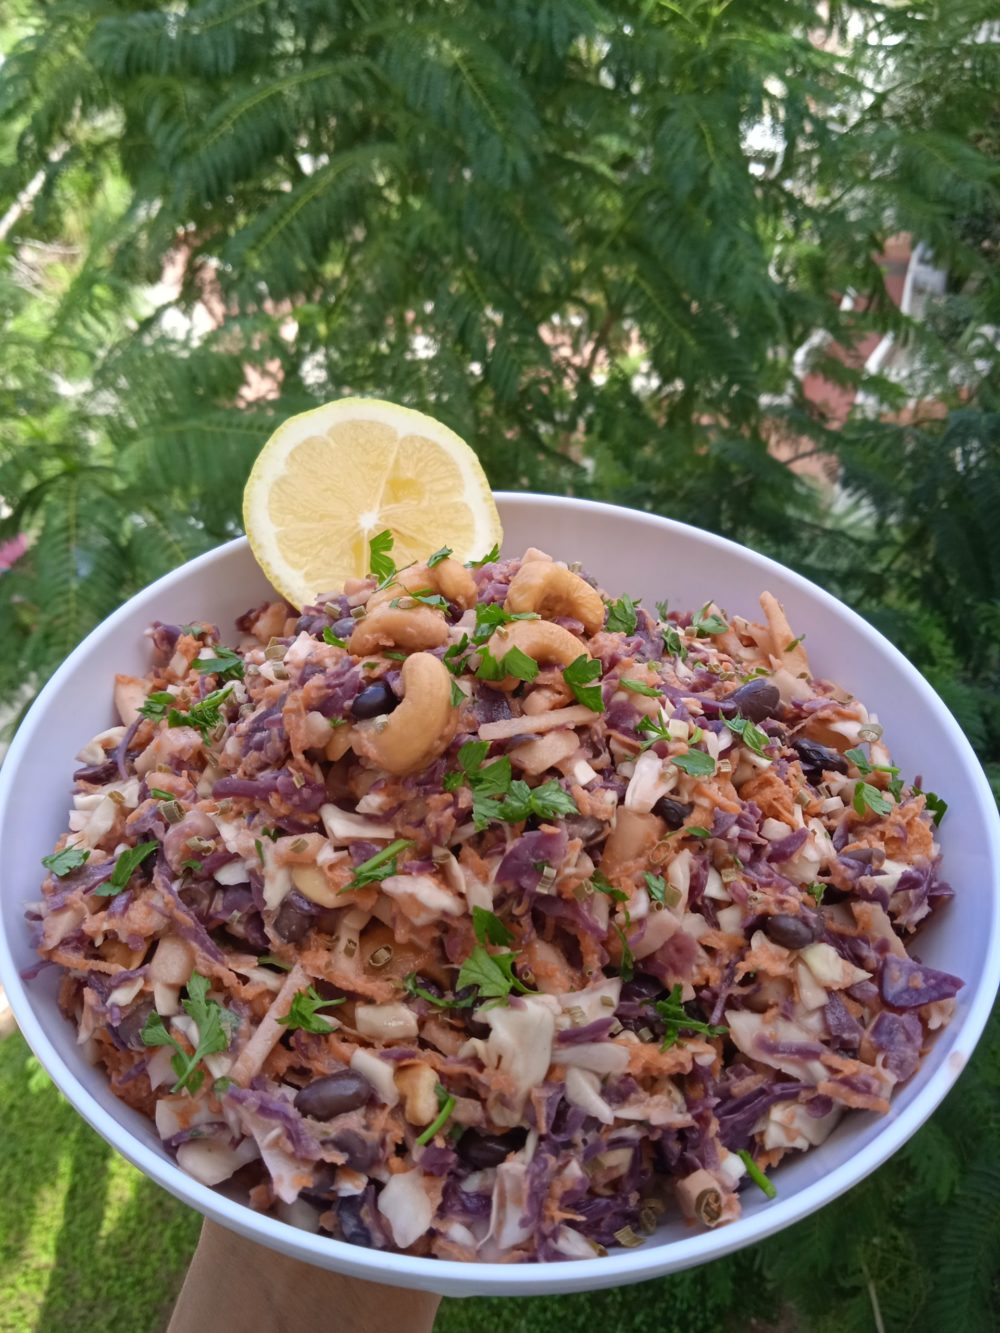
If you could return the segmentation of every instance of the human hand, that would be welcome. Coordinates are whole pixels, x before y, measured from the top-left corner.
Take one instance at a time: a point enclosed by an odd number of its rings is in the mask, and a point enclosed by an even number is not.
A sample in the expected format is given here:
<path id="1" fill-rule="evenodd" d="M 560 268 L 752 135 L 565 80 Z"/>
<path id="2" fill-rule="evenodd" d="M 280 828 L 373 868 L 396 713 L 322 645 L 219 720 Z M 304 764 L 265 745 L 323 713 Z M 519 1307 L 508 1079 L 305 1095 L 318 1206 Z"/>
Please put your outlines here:
<path id="1" fill-rule="evenodd" d="M 300 1262 L 254 1243 L 207 1220 L 166 1333 L 281 1333 L 295 1329 L 299 1333 L 431 1333 L 441 1297 L 427 1292 L 377 1285 Z"/>

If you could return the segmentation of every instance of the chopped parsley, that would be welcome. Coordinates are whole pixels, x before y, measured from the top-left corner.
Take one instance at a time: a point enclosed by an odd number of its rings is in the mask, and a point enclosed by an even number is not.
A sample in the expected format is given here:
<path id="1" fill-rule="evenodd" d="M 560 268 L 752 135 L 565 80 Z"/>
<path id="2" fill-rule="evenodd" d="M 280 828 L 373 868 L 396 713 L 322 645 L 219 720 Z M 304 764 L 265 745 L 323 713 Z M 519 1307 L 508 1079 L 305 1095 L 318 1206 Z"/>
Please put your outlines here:
<path id="1" fill-rule="evenodd" d="M 450 702 L 453 707 L 458 707 L 464 702 L 466 695 L 454 679 L 450 683 Z"/>
<path id="2" fill-rule="evenodd" d="M 665 650 L 683 661 L 688 655 L 688 649 L 679 630 L 674 625 L 662 625 L 661 630 L 661 636 Z"/>
<path id="3" fill-rule="evenodd" d="M 346 650 L 348 646 L 346 640 L 334 634 L 330 627 L 324 627 L 322 634 L 323 641 L 329 645 L 337 647 Z"/>
<path id="4" fill-rule="evenodd" d="M 170 1091 L 175 1094 L 185 1088 L 194 1096 L 203 1082 L 204 1072 L 196 1067 L 206 1056 L 225 1051 L 239 1022 L 238 1016 L 206 996 L 210 987 L 208 978 L 195 972 L 188 983 L 188 998 L 182 1001 L 183 1008 L 196 1024 L 198 1032 L 198 1043 L 193 1053 L 189 1054 L 181 1044 L 170 1032 L 162 1016 L 153 1010 L 149 1015 L 140 1035 L 145 1046 L 172 1046 L 175 1051 L 171 1064 L 177 1079 Z"/>
<path id="5" fill-rule="evenodd" d="M 432 589 L 407 590 L 390 601 L 390 606 L 397 609 L 403 602 L 408 601 L 436 609 L 447 610 L 449 604 L 446 598 Z"/>
<path id="6" fill-rule="evenodd" d="M 512 932 L 498 916 L 491 911 L 475 906 L 472 911 L 473 928 L 478 944 L 491 944 L 501 947 L 506 947 L 513 943 L 515 938 Z"/>
<path id="7" fill-rule="evenodd" d="M 80 867 L 89 859 L 90 851 L 81 849 L 77 847 L 65 847 L 60 851 L 41 858 L 41 864 L 59 878 L 64 877 Z"/>
<path id="8" fill-rule="evenodd" d="M 562 671 L 563 678 L 578 702 L 597 713 L 604 712 L 601 685 L 588 683 L 599 679 L 601 674 L 601 664 L 598 660 L 589 658 L 586 654 L 582 654 Z"/>
<path id="9" fill-rule="evenodd" d="M 680 984 L 676 984 L 671 990 L 668 997 L 654 1002 L 652 1006 L 658 1016 L 665 1026 L 665 1032 L 660 1049 L 665 1050 L 671 1048 L 678 1042 L 681 1032 L 699 1033 L 708 1036 L 717 1036 L 727 1034 L 728 1028 L 723 1025 L 711 1025 L 688 1015 L 681 1000 L 682 988 Z"/>
<path id="10" fill-rule="evenodd" d="M 491 954 L 483 944 L 477 944 L 460 969 L 457 981 L 460 990 L 467 986 L 477 986 L 480 1000 L 488 999 L 498 1003 L 507 1003 L 511 990 L 524 994 L 535 994 L 513 973 L 513 967 L 519 955 L 513 952 Z"/>
<path id="11" fill-rule="evenodd" d="M 667 883 L 664 877 L 650 872 L 644 872 L 643 877 L 646 884 L 649 896 L 652 900 L 666 905 L 667 889 Z M 680 896 L 674 886 L 670 886 L 672 892 L 677 894 L 677 902 Z"/>
<path id="12" fill-rule="evenodd" d="M 764 756 L 765 747 L 772 743 L 771 738 L 748 719 L 738 715 L 733 719 L 725 718 L 725 723 L 729 730 L 738 736 L 747 747 L 759 756 Z"/>
<path id="13" fill-rule="evenodd" d="M 203 674 L 212 673 L 217 674 L 221 680 L 240 679 L 244 678 L 245 664 L 239 654 L 223 646 L 218 646 L 214 648 L 215 656 L 208 658 L 196 658 L 192 664 L 198 672 Z"/>
<path id="14" fill-rule="evenodd" d="M 803 634 L 792 640 L 785 646 L 784 651 L 786 653 L 791 652 L 801 644 L 805 639 L 807 635 Z"/>
<path id="15" fill-rule="evenodd" d="M 159 843 L 155 840 L 126 849 L 120 854 L 110 877 L 106 884 L 93 890 L 96 896 L 114 896 L 126 888 L 134 872 L 145 859 L 159 848 Z"/>
<path id="16" fill-rule="evenodd" d="M 620 632 L 626 635 L 631 635 L 635 633 L 637 626 L 637 609 L 638 603 L 625 594 L 622 597 L 607 604 L 607 616 L 606 627 L 609 632 Z"/>
<path id="17" fill-rule="evenodd" d="M 867 783 L 860 781 L 855 786 L 852 805 L 857 814 L 864 816 L 866 809 L 881 816 L 889 815 L 893 807 L 891 803 L 879 789 Z"/>
<path id="18" fill-rule="evenodd" d="M 815 881 L 806 887 L 806 891 L 814 900 L 817 906 L 821 905 L 827 885 Z"/>
<path id="19" fill-rule="evenodd" d="M 162 801 L 172 801 L 176 799 L 173 794 L 158 788 L 150 788 L 149 793 L 150 797 Z"/>
<path id="20" fill-rule="evenodd" d="M 593 875 L 589 882 L 594 890 L 605 895 L 616 903 L 628 901 L 628 894 L 614 887 L 601 872 L 597 871 Z"/>
<path id="21" fill-rule="evenodd" d="M 378 582 L 380 586 L 386 585 L 394 579 L 397 571 L 395 563 L 389 553 L 393 550 L 394 540 L 392 533 L 388 530 L 384 530 L 370 539 L 369 546 L 370 550 L 369 565 L 370 572 Z"/>
<path id="22" fill-rule="evenodd" d="M 190 870 L 196 873 L 201 871 L 203 867 L 202 860 L 195 858 L 190 858 L 182 861 L 181 864 L 182 869 Z"/>
<path id="23" fill-rule="evenodd" d="M 682 834 L 700 839 L 712 836 L 710 830 L 702 826 L 688 826 L 679 830 Z"/>
<path id="24" fill-rule="evenodd" d="M 470 641 L 468 635 L 463 633 L 462 639 L 457 643 L 450 646 L 445 652 L 443 658 L 444 663 L 450 672 L 454 675 L 462 674 L 466 669 L 467 659 L 464 655 L 470 647 Z"/>
<path id="25" fill-rule="evenodd" d="M 948 803 L 934 792 L 923 791 L 918 787 L 913 789 L 916 794 L 923 794 L 925 798 L 925 807 L 932 814 L 934 825 L 939 825 L 948 808 Z"/>
<path id="26" fill-rule="evenodd" d="M 618 683 L 621 687 L 632 692 L 648 697 L 659 698 L 662 694 L 662 690 L 651 686 L 643 682 L 628 678 L 621 678 Z"/>
<path id="27" fill-rule="evenodd" d="M 499 543 L 496 543 L 482 558 L 466 562 L 466 568 L 479 568 L 498 560 L 500 552 Z"/>
<path id="28" fill-rule="evenodd" d="M 166 710 L 173 707 L 176 702 L 176 697 L 168 691 L 156 691 L 149 694 L 138 710 L 140 715 L 150 720 L 158 721 L 166 717 Z"/>
<path id="29" fill-rule="evenodd" d="M 729 627 L 727 622 L 717 614 L 713 613 L 706 614 L 710 604 L 706 603 L 697 614 L 692 617 L 691 628 L 698 637 L 708 637 L 725 633 Z"/>
<path id="30" fill-rule="evenodd" d="M 473 636 L 474 642 L 479 643 L 489 638 L 496 629 L 504 625 L 525 620 L 536 620 L 540 618 L 538 612 L 509 612 L 501 604 L 481 603 L 475 606 L 476 621 Z"/>
<path id="31" fill-rule="evenodd" d="M 327 1020 L 318 1014 L 318 1009 L 337 1006 L 345 1002 L 346 997 L 324 1000 L 316 991 L 314 985 L 309 985 L 306 990 L 300 991 L 294 996 L 288 1013 L 277 1021 L 282 1025 L 292 1029 L 298 1029 L 315 1034 L 328 1034 L 336 1030 Z"/>
<path id="32" fill-rule="evenodd" d="M 429 556 L 426 562 L 428 568 L 433 568 L 453 554 L 452 547 L 444 546 Z"/>
<path id="33" fill-rule="evenodd" d="M 684 754 L 672 756 L 670 762 L 691 776 L 698 777 L 708 776 L 715 772 L 716 762 L 711 756 L 702 751 L 691 749 Z"/>
<path id="34" fill-rule="evenodd" d="M 506 795 L 497 809 L 497 817 L 507 822 L 520 822 L 534 816 L 544 820 L 579 813 L 575 800 L 554 778 L 532 789 L 524 780 L 513 780 Z"/>
<path id="35" fill-rule="evenodd" d="M 440 1008 L 468 1008 L 475 1002 L 475 996 L 471 995 L 461 999 L 437 996 L 418 983 L 417 974 L 413 971 L 403 978 L 404 993 L 414 998 L 419 998 Z"/>
<path id="36" fill-rule="evenodd" d="M 400 852 L 414 845 L 413 840 L 400 838 L 393 841 L 380 851 L 355 867 L 353 877 L 346 887 L 338 891 L 342 894 L 382 880 L 397 873 L 397 858 Z"/>
<path id="37" fill-rule="evenodd" d="M 619 965 L 619 972 L 623 981 L 630 981 L 634 975 L 635 959 L 627 939 L 626 931 L 631 928 L 631 919 L 627 908 L 625 914 L 625 929 L 612 920 L 611 924 L 619 939 L 621 950 L 621 957 Z"/>
<path id="38" fill-rule="evenodd" d="M 468 741 L 460 748 L 458 756 L 460 771 L 446 773 L 443 782 L 445 790 L 454 791 L 465 781 L 470 786 L 473 796 L 473 818 L 476 828 L 481 830 L 493 821 L 519 822 L 534 816 L 545 819 L 579 812 L 575 802 L 554 778 L 532 789 L 524 780 L 513 780 L 510 758 L 504 756 L 484 765 L 490 742 L 482 741 Z"/>
<path id="39" fill-rule="evenodd" d="M 480 662 L 475 674 L 480 679 L 487 681 L 497 681 L 512 677 L 527 682 L 534 680 L 539 671 L 538 663 L 517 647 L 510 648 L 501 659 L 494 658 L 487 646 L 480 649 Z"/>
<path id="40" fill-rule="evenodd" d="M 641 744 L 640 748 L 643 752 L 660 741 L 668 742 L 673 739 L 668 728 L 667 720 L 661 711 L 656 719 L 645 717 L 641 718 L 636 727 L 637 732 L 645 734 L 646 738 Z"/>

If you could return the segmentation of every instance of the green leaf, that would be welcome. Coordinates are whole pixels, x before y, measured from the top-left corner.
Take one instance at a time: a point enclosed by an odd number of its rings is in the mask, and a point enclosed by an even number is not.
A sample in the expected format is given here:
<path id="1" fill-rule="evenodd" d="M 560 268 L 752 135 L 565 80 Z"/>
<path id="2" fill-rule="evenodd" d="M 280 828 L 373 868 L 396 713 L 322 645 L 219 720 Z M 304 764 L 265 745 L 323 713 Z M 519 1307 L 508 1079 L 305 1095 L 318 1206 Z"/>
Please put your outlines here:
<path id="1" fill-rule="evenodd" d="M 428 568 L 433 568 L 453 554 L 452 548 L 447 546 L 443 546 L 433 553 L 426 561 Z"/>
<path id="2" fill-rule="evenodd" d="M 369 544 L 369 571 L 380 585 L 385 584 L 392 580 L 397 572 L 395 563 L 389 553 L 393 550 L 394 540 L 392 533 L 388 530 L 384 530 L 371 538 Z"/>
<path id="3" fill-rule="evenodd" d="M 400 838 L 392 841 L 383 849 L 355 867 L 351 881 L 339 893 L 343 894 L 384 879 L 397 873 L 397 858 L 400 852 L 414 845 L 413 839 Z"/>
<path id="4" fill-rule="evenodd" d="M 533 994 L 514 974 L 513 967 L 517 957 L 515 953 L 490 954 L 484 945 L 477 944 L 460 969 L 456 986 L 460 990 L 468 986 L 478 986 L 480 998 L 507 1001 L 512 988 L 524 994 Z"/>
<path id="5" fill-rule="evenodd" d="M 655 1001 L 652 1006 L 658 1017 L 665 1024 L 665 1034 L 661 1043 L 661 1050 L 668 1049 L 676 1044 L 682 1032 L 694 1033 L 710 1036 L 726 1035 L 728 1027 L 721 1025 L 711 1025 L 688 1015 L 681 1000 L 682 990 L 681 984 L 673 986 L 667 998 Z"/>
<path id="6" fill-rule="evenodd" d="M 95 896 L 114 896 L 125 889 L 139 865 L 149 856 L 159 849 L 160 844 L 155 840 L 128 848 L 120 854 L 108 882 L 94 889 Z"/>
<path id="7" fill-rule="evenodd" d="M 452 707 L 459 707 L 465 701 L 466 697 L 465 693 L 453 679 L 450 683 L 450 702 Z"/>
<path id="8" fill-rule="evenodd" d="M 41 864 L 59 878 L 64 877 L 87 862 L 91 851 L 75 847 L 65 847 L 60 851 L 41 858 Z"/>
<path id="9" fill-rule="evenodd" d="M 432 589 L 426 589 L 409 590 L 390 600 L 390 605 L 394 608 L 404 604 L 408 605 L 414 603 L 440 610 L 447 610 L 449 604 L 446 598 Z"/>
<path id="10" fill-rule="evenodd" d="M 692 617 L 691 628 L 698 637 L 707 637 L 725 633 L 728 628 L 728 623 L 715 613 L 707 613 L 710 603 L 706 603 L 697 614 Z"/>
<path id="11" fill-rule="evenodd" d="M 329 645 L 347 650 L 347 641 L 333 633 L 331 627 L 324 627 L 322 634 L 323 641 Z"/>
<path id="12" fill-rule="evenodd" d="M 496 681 L 511 677 L 529 682 L 537 676 L 539 668 L 537 663 L 515 646 L 509 649 L 499 661 L 493 657 L 488 647 L 484 646 L 479 650 L 480 662 L 475 674 L 480 679 L 488 681 Z"/>
<path id="13" fill-rule="evenodd" d="M 688 650 L 681 632 L 675 625 L 661 625 L 661 635 L 665 650 L 669 653 L 683 661 L 688 657 Z"/>
<path id="14" fill-rule="evenodd" d="M 638 602 L 625 595 L 620 598 L 607 604 L 607 614 L 606 629 L 610 632 L 618 632 L 628 635 L 634 634 L 637 627 L 637 610 Z"/>
<path id="15" fill-rule="evenodd" d="M 662 689 L 658 689 L 643 682 L 627 678 L 621 678 L 618 683 L 622 687 L 627 690 L 648 697 L 658 698 L 662 696 Z"/>
<path id="16" fill-rule="evenodd" d="M 661 741 L 669 743 L 673 738 L 670 733 L 666 719 L 661 709 L 656 719 L 645 716 L 641 718 L 636 727 L 637 733 L 643 734 L 646 738 L 641 744 L 640 749 L 644 751 Z"/>
<path id="17" fill-rule="evenodd" d="M 683 754 L 672 756 L 670 762 L 691 776 L 700 777 L 711 775 L 715 772 L 716 764 L 714 759 L 703 751 L 692 749 Z"/>
<path id="18" fill-rule="evenodd" d="M 158 788 L 149 788 L 149 796 L 157 800 L 171 802 L 176 799 L 173 794 Z"/>
<path id="19" fill-rule="evenodd" d="M 477 644 L 491 637 L 497 627 L 519 621 L 540 619 L 538 612 L 526 612 L 514 613 L 507 611 L 500 603 L 478 603 L 475 608 L 476 623 L 473 633 L 473 639 Z"/>
<path id="20" fill-rule="evenodd" d="M 764 756 L 766 746 L 773 743 L 769 736 L 753 724 L 750 720 L 738 716 L 732 719 L 724 719 L 727 728 L 739 737 L 748 748 L 758 755 Z"/>
<path id="21" fill-rule="evenodd" d="M 948 803 L 934 792 L 924 791 L 918 787 L 913 790 L 925 796 L 926 809 L 932 813 L 934 825 L 939 825 L 948 808 Z"/>
<path id="22" fill-rule="evenodd" d="M 628 902 L 628 893 L 614 887 L 601 872 L 597 871 L 592 876 L 589 882 L 595 891 L 607 896 L 615 903 Z"/>
<path id="23" fill-rule="evenodd" d="M 479 568 L 487 564 L 496 562 L 499 558 L 499 544 L 495 544 L 481 559 L 466 561 L 466 567 L 471 568 Z"/>
<path id="24" fill-rule="evenodd" d="M 217 674 L 221 680 L 240 679 L 244 677 L 245 665 L 241 655 L 223 646 L 215 646 L 215 655 L 209 658 L 196 658 L 192 664 L 199 673 L 205 674 L 210 673 Z"/>
<path id="25" fill-rule="evenodd" d="M 319 1015 L 317 1010 L 337 1006 L 346 1002 L 346 997 L 324 1000 L 319 994 L 311 983 L 305 990 L 297 992 L 292 1000 L 289 1011 L 278 1023 L 291 1029 L 297 1029 L 317 1034 L 328 1034 L 336 1030 L 327 1020 Z"/>
<path id="26" fill-rule="evenodd" d="M 195 972 L 188 983 L 188 997 L 182 1001 L 183 1008 L 196 1024 L 198 1031 L 198 1045 L 190 1055 L 184 1047 L 170 1032 L 162 1017 L 155 1010 L 149 1014 L 141 1034 L 142 1042 L 148 1046 L 172 1046 L 176 1052 L 171 1061 L 177 1079 L 170 1091 L 175 1094 L 187 1088 L 193 1096 L 200 1088 L 204 1075 L 197 1067 L 206 1056 L 226 1050 L 239 1023 L 238 1016 L 207 997 L 210 984 L 207 978 Z"/>
<path id="27" fill-rule="evenodd" d="M 855 785 L 853 800 L 853 809 L 860 815 L 864 815 L 868 811 L 884 816 L 889 814 L 893 808 L 893 804 L 886 798 L 878 788 L 864 782 L 859 781 Z"/>
<path id="28" fill-rule="evenodd" d="M 491 944 L 502 947 L 508 946 L 514 942 L 514 935 L 504 923 L 492 912 L 474 905 L 472 911 L 473 927 L 477 941 L 481 944 Z"/>
<path id="29" fill-rule="evenodd" d="M 563 670 L 562 675 L 577 701 L 597 713 L 604 712 L 601 685 L 587 683 L 597 680 L 601 675 L 601 663 L 596 659 L 591 659 L 586 654 L 582 654 Z"/>
<path id="30" fill-rule="evenodd" d="M 433 1005 L 440 1008 L 464 1008 L 471 1007 L 476 1001 L 475 996 L 468 996 L 460 1000 L 447 996 L 437 996 L 419 984 L 416 973 L 410 973 L 403 978 L 404 993 L 414 998 L 420 998 Z"/>
<path id="31" fill-rule="evenodd" d="M 807 886 L 806 891 L 814 900 L 817 906 L 821 904 L 827 886 L 818 882 L 814 882 Z"/>
<path id="32" fill-rule="evenodd" d="M 233 686 L 229 684 L 224 687 L 216 690 L 207 695 L 200 701 L 184 712 L 172 707 L 166 716 L 169 727 L 191 726 L 196 728 L 206 737 L 218 727 L 221 721 L 221 707 L 232 694 Z M 171 702 L 176 703 L 176 699 L 171 698 Z"/>
<path id="33" fill-rule="evenodd" d="M 160 720 L 166 716 L 167 710 L 174 707 L 177 701 L 175 696 L 167 691 L 157 691 L 150 694 L 138 710 L 140 715 L 154 721 Z"/>

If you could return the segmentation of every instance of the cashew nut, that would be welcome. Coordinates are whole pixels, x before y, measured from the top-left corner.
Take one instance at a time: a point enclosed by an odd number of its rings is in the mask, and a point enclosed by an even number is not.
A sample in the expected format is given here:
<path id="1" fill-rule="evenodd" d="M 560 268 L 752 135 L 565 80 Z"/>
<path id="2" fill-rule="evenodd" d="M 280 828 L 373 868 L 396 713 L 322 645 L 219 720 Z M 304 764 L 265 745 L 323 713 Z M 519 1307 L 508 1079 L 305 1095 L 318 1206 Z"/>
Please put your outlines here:
<path id="1" fill-rule="evenodd" d="M 399 572 L 394 582 L 388 587 L 371 595 L 367 603 L 368 612 L 409 592 L 431 590 L 444 596 L 448 601 L 456 603 L 466 610 L 476 604 L 477 588 L 473 574 L 459 562 L 447 557 L 432 568 L 424 564 L 415 565 Z"/>
<path id="2" fill-rule="evenodd" d="M 540 664 L 566 667 L 581 656 L 590 657 L 580 640 L 568 630 L 545 620 L 515 622 L 497 629 L 488 642 L 489 653 L 499 662 L 508 651 L 515 647 Z M 515 677 L 507 677 L 493 684 L 496 689 L 513 690 L 520 683 Z"/>
<path id="3" fill-rule="evenodd" d="M 402 667 L 403 700 L 393 713 L 354 725 L 352 743 L 356 753 L 370 759 L 390 773 L 400 775 L 420 770 L 443 752 L 453 737 L 457 723 L 457 710 L 451 705 L 451 675 L 441 660 L 426 652 L 418 652 L 407 658 Z"/>
<path id="4" fill-rule="evenodd" d="M 614 827 L 605 844 L 600 864 L 603 873 L 612 873 L 618 870 L 627 862 L 647 855 L 655 844 L 666 833 L 666 823 L 653 813 L 644 813 L 625 807 L 619 807 L 616 814 Z"/>
<path id="5" fill-rule="evenodd" d="M 314 864 L 301 864 L 290 867 L 290 876 L 295 889 L 306 898 L 320 906 L 327 908 L 343 907 L 343 900 L 338 897 L 338 893 L 321 868 Z"/>
<path id="6" fill-rule="evenodd" d="M 398 647 L 412 651 L 441 646 L 448 641 L 448 626 L 443 616 L 432 608 L 419 605 L 410 609 L 396 608 L 383 604 L 365 616 L 353 631 L 348 642 L 348 650 L 357 657 L 376 652 L 383 647 Z"/>
<path id="7" fill-rule="evenodd" d="M 510 583 L 504 607 L 512 613 L 534 611 L 546 618 L 566 617 L 581 621 L 587 634 L 594 634 L 603 627 L 605 616 L 605 606 L 600 594 L 582 578 L 564 566 L 549 561 L 533 560 L 522 565 Z"/>
<path id="8" fill-rule="evenodd" d="M 425 1062 L 421 1061 L 399 1069 L 395 1075 L 395 1084 L 404 1097 L 404 1117 L 411 1124 L 424 1126 L 432 1122 L 437 1116 L 439 1110 L 435 1090 L 438 1079 L 435 1070 Z"/>

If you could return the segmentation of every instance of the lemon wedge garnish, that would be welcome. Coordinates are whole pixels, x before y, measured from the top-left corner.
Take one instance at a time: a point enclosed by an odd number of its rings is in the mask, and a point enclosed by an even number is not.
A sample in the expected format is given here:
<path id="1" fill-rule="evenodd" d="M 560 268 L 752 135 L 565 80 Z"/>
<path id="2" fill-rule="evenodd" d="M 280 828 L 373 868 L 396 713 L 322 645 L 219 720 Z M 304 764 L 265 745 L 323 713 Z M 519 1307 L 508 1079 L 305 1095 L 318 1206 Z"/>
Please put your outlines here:
<path id="1" fill-rule="evenodd" d="M 348 578 L 365 576 L 369 569 L 369 539 L 386 529 L 394 535 L 392 556 L 398 568 L 424 559 L 443 546 L 451 547 L 456 560 L 479 559 L 502 540 L 502 528 L 485 473 L 472 449 L 447 427 L 425 414 L 381 400 L 350 397 L 289 418 L 269 438 L 254 464 L 244 492 L 244 523 L 253 554 L 275 588 L 297 608 L 313 603 L 319 594 L 339 590 Z"/>

